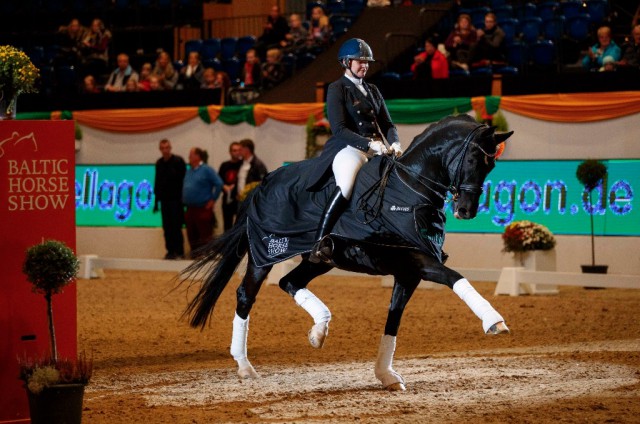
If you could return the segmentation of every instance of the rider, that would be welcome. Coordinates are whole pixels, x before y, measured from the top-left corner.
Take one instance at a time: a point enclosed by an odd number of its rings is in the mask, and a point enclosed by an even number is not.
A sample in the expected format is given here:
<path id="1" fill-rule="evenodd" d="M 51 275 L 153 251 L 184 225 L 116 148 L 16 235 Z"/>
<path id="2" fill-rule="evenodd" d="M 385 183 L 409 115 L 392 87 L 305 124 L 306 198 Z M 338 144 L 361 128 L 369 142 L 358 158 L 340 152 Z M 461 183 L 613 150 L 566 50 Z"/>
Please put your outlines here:
<path id="1" fill-rule="evenodd" d="M 338 61 L 345 71 L 343 76 L 329 85 L 327 95 L 327 113 L 333 136 L 325 145 L 322 156 L 328 156 L 337 186 L 335 191 L 328 201 L 316 233 L 316 242 L 312 250 L 310 258 L 311 262 L 330 261 L 331 251 L 330 246 L 321 246 L 320 240 L 331 232 L 332 228 L 349 202 L 358 171 L 371 157 L 391 152 L 397 155 L 403 153 L 396 128 L 392 122 L 382 96 L 376 86 L 364 82 L 364 78 L 369 68 L 369 64 L 374 61 L 371 48 L 364 40 L 353 38 L 343 43 L 338 52 Z"/>

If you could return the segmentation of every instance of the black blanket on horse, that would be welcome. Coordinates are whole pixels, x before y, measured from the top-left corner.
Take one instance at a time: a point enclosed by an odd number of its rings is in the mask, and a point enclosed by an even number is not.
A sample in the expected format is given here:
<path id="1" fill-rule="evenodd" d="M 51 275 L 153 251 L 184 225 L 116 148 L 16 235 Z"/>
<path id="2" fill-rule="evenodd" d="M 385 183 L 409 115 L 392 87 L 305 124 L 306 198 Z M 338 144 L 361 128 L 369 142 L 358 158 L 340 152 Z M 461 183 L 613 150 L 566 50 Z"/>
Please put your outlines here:
<path id="1" fill-rule="evenodd" d="M 379 156 L 371 160 L 361 168 L 349 206 L 334 227 L 332 234 L 347 239 L 382 245 L 414 247 L 442 262 L 442 249 L 445 233 L 445 216 L 441 205 L 433 205 L 425 195 L 414 190 L 403 180 L 392 158 Z M 280 168 L 269 174 L 253 194 L 247 213 L 248 234 L 251 252 L 256 266 L 267 266 L 310 251 L 315 241 L 316 230 L 326 203 L 335 188 L 333 177 L 318 191 L 308 191 L 317 159 L 309 159 Z"/>

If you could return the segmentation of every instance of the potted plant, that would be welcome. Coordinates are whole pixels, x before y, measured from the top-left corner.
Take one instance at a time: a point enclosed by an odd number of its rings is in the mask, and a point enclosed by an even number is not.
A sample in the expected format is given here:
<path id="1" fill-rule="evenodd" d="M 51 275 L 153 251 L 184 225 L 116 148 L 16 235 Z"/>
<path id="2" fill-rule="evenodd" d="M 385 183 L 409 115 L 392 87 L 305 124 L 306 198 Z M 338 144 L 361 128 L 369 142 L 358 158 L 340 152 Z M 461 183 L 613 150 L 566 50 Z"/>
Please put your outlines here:
<path id="1" fill-rule="evenodd" d="M 20 377 L 25 383 L 28 397 L 32 424 L 45 423 L 51 424 L 60 423 L 81 423 L 82 401 L 85 387 L 92 375 L 92 361 L 82 354 L 74 360 L 58 357 L 53 316 L 52 298 L 54 294 L 60 293 L 65 286 L 74 281 L 79 268 L 79 262 L 73 251 L 61 241 L 48 240 L 28 248 L 22 270 L 29 282 L 33 284 L 33 291 L 44 295 L 47 305 L 47 313 L 50 344 L 50 355 L 36 359 L 24 358 L 20 360 Z"/>
<path id="2" fill-rule="evenodd" d="M 603 163 L 597 160 L 589 159 L 582 162 L 578 167 L 576 172 L 576 176 L 580 183 L 585 187 L 584 199 L 586 202 L 586 196 L 588 195 L 589 204 L 592 205 L 592 191 L 604 181 L 607 175 L 607 168 Z M 589 210 L 591 241 L 591 253 L 592 261 L 591 265 L 581 265 L 582 273 L 607 273 L 608 265 L 595 265 L 595 258 L 594 229 L 593 212 Z"/>
<path id="3" fill-rule="evenodd" d="M 526 220 L 512 222 L 506 226 L 502 235 L 503 245 L 503 252 L 513 252 L 514 255 L 522 257 L 522 253 L 535 250 L 546 251 L 552 250 L 556 246 L 556 241 L 554 236 L 546 226 Z"/>
<path id="4" fill-rule="evenodd" d="M 0 45 L 0 120 L 15 118 L 17 97 L 22 93 L 36 92 L 36 82 L 39 77 L 39 70 L 33 64 L 27 55 L 23 52 L 12 46 L 6 45 Z"/>

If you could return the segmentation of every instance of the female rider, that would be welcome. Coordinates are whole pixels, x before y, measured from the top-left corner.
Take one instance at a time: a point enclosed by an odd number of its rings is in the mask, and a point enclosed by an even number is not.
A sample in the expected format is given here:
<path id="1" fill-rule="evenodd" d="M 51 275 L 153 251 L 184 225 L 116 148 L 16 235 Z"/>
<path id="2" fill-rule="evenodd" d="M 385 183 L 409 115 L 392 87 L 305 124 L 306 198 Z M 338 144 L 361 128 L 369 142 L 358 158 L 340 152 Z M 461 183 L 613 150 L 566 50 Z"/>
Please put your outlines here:
<path id="1" fill-rule="evenodd" d="M 327 113 L 333 136 L 326 144 L 322 154 L 322 164 L 330 165 L 338 187 L 327 203 L 316 234 L 316 243 L 311 253 L 310 260 L 316 263 L 322 261 L 329 262 L 332 252 L 330 246 L 321 246 L 320 240 L 330 233 L 337 220 L 349 202 L 358 171 L 372 156 L 391 152 L 397 155 L 403 153 L 396 128 L 392 122 L 382 96 L 376 86 L 364 82 L 364 78 L 369 68 L 369 63 L 374 60 L 370 46 L 361 39 L 353 38 L 345 42 L 340 48 L 338 54 L 338 61 L 345 71 L 342 77 L 329 85 L 327 95 Z"/>

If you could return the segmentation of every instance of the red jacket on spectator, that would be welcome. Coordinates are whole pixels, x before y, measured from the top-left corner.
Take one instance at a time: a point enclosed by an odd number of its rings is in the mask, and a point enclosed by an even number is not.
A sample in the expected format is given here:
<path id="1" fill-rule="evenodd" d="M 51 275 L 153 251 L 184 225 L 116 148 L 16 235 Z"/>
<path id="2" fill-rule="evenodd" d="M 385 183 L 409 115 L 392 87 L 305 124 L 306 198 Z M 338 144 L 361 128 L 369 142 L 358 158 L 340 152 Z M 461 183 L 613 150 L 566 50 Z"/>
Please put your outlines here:
<path id="1" fill-rule="evenodd" d="M 449 77 L 449 67 L 447 59 L 439 50 L 435 50 L 431 57 L 430 64 L 431 73 L 430 77 L 434 79 L 441 79 Z M 429 75 L 427 74 L 429 61 L 427 56 L 427 52 L 422 52 L 416 56 L 422 60 L 420 61 L 415 61 L 410 68 L 414 75 L 414 79 L 428 79 Z"/>

